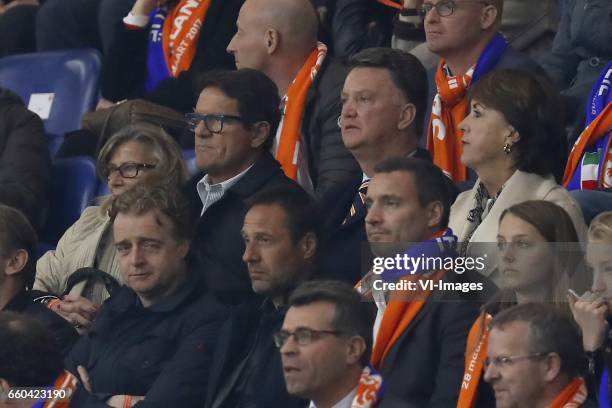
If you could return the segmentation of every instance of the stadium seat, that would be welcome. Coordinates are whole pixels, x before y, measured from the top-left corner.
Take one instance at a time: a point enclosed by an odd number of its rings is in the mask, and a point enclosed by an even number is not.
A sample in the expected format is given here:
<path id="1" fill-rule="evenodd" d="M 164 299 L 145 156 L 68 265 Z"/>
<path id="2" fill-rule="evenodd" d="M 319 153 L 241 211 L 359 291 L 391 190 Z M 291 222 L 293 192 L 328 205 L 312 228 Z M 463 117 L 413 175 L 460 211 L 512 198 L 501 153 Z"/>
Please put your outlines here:
<path id="1" fill-rule="evenodd" d="M 46 132 L 49 136 L 49 146 L 51 154 L 54 155 L 63 141 L 63 136 L 66 132 L 81 129 L 81 116 L 85 113 L 94 109 L 98 99 L 98 88 L 101 64 L 101 57 L 99 51 L 92 49 L 79 49 L 16 55 L 0 58 L 0 86 L 11 90 L 20 96 L 28 108 L 42 116 Z M 43 112 L 47 109 L 48 119 Z"/>
<path id="2" fill-rule="evenodd" d="M 48 220 L 41 234 L 41 243 L 48 245 L 55 245 L 66 229 L 72 225 L 79 217 L 81 213 L 93 198 L 96 191 L 97 183 L 95 163 L 92 158 L 84 157 L 56 159 L 52 166 L 51 202 Z"/>

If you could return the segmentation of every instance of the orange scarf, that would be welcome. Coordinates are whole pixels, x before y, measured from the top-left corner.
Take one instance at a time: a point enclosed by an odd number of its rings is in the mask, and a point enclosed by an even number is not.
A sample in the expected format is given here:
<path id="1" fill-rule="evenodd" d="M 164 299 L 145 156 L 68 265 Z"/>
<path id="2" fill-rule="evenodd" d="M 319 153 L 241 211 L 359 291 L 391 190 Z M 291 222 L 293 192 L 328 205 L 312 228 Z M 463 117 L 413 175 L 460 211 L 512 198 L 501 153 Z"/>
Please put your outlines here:
<path id="1" fill-rule="evenodd" d="M 567 187 L 571 180 L 573 175 L 580 163 L 586 148 L 596 142 L 602 135 L 608 133 L 612 128 L 612 104 L 608 104 L 604 110 L 588 125 L 580 135 L 573 147 L 570 153 L 565 170 L 563 178 L 563 186 Z M 607 167 L 605 161 L 599 170 L 601 174 Z M 605 179 L 600 176 L 599 180 Z M 602 152 L 603 155 L 609 152 Z"/>
<path id="2" fill-rule="evenodd" d="M 371 363 L 374 368 L 379 369 L 382 365 L 386 356 L 405 331 L 409 328 L 410 324 L 421 309 L 425 303 L 431 291 L 427 289 L 421 289 L 418 293 L 419 298 L 424 300 L 408 301 L 406 299 L 414 298 L 416 294 L 410 291 L 394 291 L 386 308 L 377 334 L 372 352 Z M 443 277 L 446 271 L 443 270 L 434 272 L 431 276 L 426 278 L 436 283 Z M 422 274 L 403 278 L 401 281 L 416 281 L 423 278 Z"/>
<path id="3" fill-rule="evenodd" d="M 463 76 L 450 76 L 445 67 L 445 62 L 441 60 L 435 74 L 435 80 L 438 92 L 434 98 L 430 120 L 427 133 L 427 148 L 431 155 L 435 164 L 442 169 L 445 174 L 454 181 L 465 181 L 467 177 L 467 170 L 460 160 L 462 151 L 461 140 L 463 134 L 457 127 L 465 117 L 468 109 L 468 103 L 466 95 L 467 89 L 471 83 L 474 67 L 470 68 Z"/>
<path id="4" fill-rule="evenodd" d="M 78 385 L 78 381 L 76 377 L 68 371 L 65 371 L 59 375 L 53 384 L 53 390 L 58 391 L 63 390 L 63 393 L 55 398 L 46 400 L 42 407 L 45 408 L 67 408 L 70 406 L 70 402 L 76 391 Z"/>
<path id="5" fill-rule="evenodd" d="M 487 343 L 489 332 L 489 325 L 492 318 L 491 314 L 482 314 L 473 324 L 468 335 L 465 359 L 465 366 L 463 379 L 457 404 L 457 408 L 472 408 L 476 402 L 478 388 L 483 372 L 484 364 L 487 354 Z"/>
<path id="6" fill-rule="evenodd" d="M 300 127 L 305 109 L 305 102 L 308 91 L 321 67 L 327 53 L 327 47 L 322 43 L 318 43 L 317 48 L 312 51 L 287 91 L 282 121 L 279 125 L 279 131 L 280 137 L 278 143 L 278 148 L 276 154 L 276 158 L 280 163 L 286 176 L 294 180 L 297 180 L 297 161 L 299 149 L 300 135 Z"/>
<path id="7" fill-rule="evenodd" d="M 162 44 L 165 61 L 169 73 L 171 77 L 176 77 L 182 72 L 187 71 L 190 67 L 197 51 L 197 43 L 202 25 L 212 0 L 181 0 L 173 9 L 169 10 L 163 26 L 163 37 Z"/>
<path id="8" fill-rule="evenodd" d="M 549 404 L 548 408 L 574 408 L 579 407 L 586 401 L 588 394 L 586 384 L 583 378 L 577 377 L 565 387 L 555 399 Z"/>
<path id="9" fill-rule="evenodd" d="M 386 6 L 400 10 L 403 8 L 403 5 L 392 0 L 377 0 L 378 2 L 379 3 Z"/>

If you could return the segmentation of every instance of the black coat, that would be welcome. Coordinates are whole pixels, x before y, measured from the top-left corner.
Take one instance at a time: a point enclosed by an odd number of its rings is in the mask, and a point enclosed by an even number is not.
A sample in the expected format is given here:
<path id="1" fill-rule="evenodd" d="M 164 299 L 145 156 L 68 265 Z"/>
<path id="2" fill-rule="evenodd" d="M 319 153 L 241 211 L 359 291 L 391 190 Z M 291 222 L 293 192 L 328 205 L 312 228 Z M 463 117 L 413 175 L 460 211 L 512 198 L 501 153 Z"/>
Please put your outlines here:
<path id="1" fill-rule="evenodd" d="M 228 313 L 213 297 L 206 293 L 200 277 L 194 271 L 179 289 L 148 308 L 143 308 L 133 290 L 125 286 L 104 303 L 89 334 L 81 338 L 66 359 L 66 369 L 77 375 L 76 367 L 82 365 L 89 372 L 93 393 L 83 393 L 80 400 L 72 401 L 74 407 L 106 407 L 103 401 L 113 395 L 128 394 L 147 397 L 139 403 L 138 407 L 200 407 L 204 400 L 209 368 L 219 327 Z"/>
<path id="2" fill-rule="evenodd" d="M 212 69 L 235 69 L 234 57 L 226 52 L 226 48 L 236 31 L 236 20 L 244 0 L 213 0 L 208 11 L 199 36 L 196 53 L 190 69 L 182 73 L 176 78 L 169 78 L 163 81 L 150 93 L 145 93 L 144 86 L 147 75 L 147 57 L 149 26 L 139 30 L 128 30 L 120 20 L 117 24 L 114 39 L 103 62 L 101 89 L 103 97 L 112 101 L 137 98 L 144 98 L 159 104 L 171 107 L 182 112 L 188 112 L 196 105 L 198 90 L 194 88 L 194 83 L 202 73 Z"/>
<path id="3" fill-rule="evenodd" d="M 14 207 L 23 212 L 37 230 L 41 228 L 46 220 L 49 202 L 49 192 L 51 168 L 47 137 L 42 122 L 38 116 L 27 110 L 20 98 L 9 90 L 0 88 L 0 203 Z"/>
<path id="4" fill-rule="evenodd" d="M 338 122 L 342 106 L 340 96 L 347 73 L 347 68 L 329 56 L 324 61 L 320 71 L 316 77 L 306 96 L 305 109 L 301 127 L 308 158 L 309 171 L 317 197 L 323 196 L 331 189 L 346 182 L 361 172 L 359 165 L 343 143 Z"/>
<path id="5" fill-rule="evenodd" d="M 207 209 L 197 222 L 196 235 L 192 242 L 192 251 L 197 258 L 206 279 L 207 286 L 225 303 L 232 304 L 239 304 L 246 298 L 253 295 L 247 267 L 242 258 L 245 248 L 241 232 L 245 213 L 245 201 L 261 190 L 269 187 L 295 183 L 284 175 L 279 164 L 267 151 L 255 163 L 243 177 L 226 192 L 222 198 Z M 200 173 L 187 184 L 188 194 L 196 208 L 202 209 L 202 204 L 197 192 L 197 182 L 204 176 Z"/>
<path id="6" fill-rule="evenodd" d="M 46 329 L 50 332 L 56 340 L 64 355 L 68 354 L 72 347 L 78 339 L 78 334 L 74 328 L 63 318 L 50 310 L 44 305 L 33 301 L 30 293 L 24 290 L 16 296 L 6 305 L 2 311 L 10 311 L 29 315 L 42 322 Z"/>

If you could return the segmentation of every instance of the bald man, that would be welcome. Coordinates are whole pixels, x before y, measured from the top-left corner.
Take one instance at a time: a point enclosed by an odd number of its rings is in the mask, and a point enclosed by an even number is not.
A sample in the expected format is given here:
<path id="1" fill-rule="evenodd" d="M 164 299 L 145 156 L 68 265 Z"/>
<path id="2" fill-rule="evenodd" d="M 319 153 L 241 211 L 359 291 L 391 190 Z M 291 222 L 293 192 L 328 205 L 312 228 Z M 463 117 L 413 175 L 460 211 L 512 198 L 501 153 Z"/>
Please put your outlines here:
<path id="1" fill-rule="evenodd" d="M 282 104 L 283 118 L 276 134 L 273 150 L 276 158 L 281 164 L 286 175 L 295 180 L 307 190 L 322 196 L 333 186 L 360 177 L 360 170 L 355 160 L 342 143 L 340 129 L 337 122 L 341 109 L 340 94 L 346 75 L 346 68 L 330 57 L 324 44 L 317 42 L 318 20 L 315 10 L 309 0 L 246 0 L 241 9 L 237 22 L 237 32 L 226 49 L 234 56 L 237 68 L 250 68 L 260 70 L 275 82 L 283 99 Z"/>

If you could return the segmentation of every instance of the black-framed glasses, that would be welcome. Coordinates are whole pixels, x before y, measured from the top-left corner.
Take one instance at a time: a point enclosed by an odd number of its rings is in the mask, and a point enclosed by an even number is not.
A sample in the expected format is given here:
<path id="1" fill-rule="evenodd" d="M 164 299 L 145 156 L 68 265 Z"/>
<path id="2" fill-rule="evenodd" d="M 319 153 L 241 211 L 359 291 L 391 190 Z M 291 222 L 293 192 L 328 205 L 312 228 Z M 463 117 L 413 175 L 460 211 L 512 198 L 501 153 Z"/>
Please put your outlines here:
<path id="1" fill-rule="evenodd" d="M 521 355 L 505 356 L 500 356 L 490 359 L 486 357 L 484 364 L 485 371 L 491 365 L 497 368 L 501 368 L 506 367 L 512 365 L 516 361 L 524 359 L 528 359 L 541 358 L 549 354 L 548 352 L 536 352 L 538 353 L 533 353 Z"/>
<path id="2" fill-rule="evenodd" d="M 323 335 L 328 334 L 338 336 L 344 333 L 339 331 L 329 330 L 317 330 L 306 328 L 299 328 L 292 332 L 286 330 L 282 330 L 274 334 L 274 342 L 277 347 L 280 348 L 285 344 L 289 337 L 293 336 L 298 345 L 303 346 L 309 345 L 314 341 L 318 339 Z"/>
<path id="3" fill-rule="evenodd" d="M 241 116 L 222 114 L 218 113 L 210 114 L 201 114 L 194 112 L 190 112 L 185 115 L 190 132 L 195 132 L 196 128 L 200 122 L 204 122 L 206 129 L 212 133 L 221 133 L 223 129 L 223 126 L 226 121 L 235 121 L 243 123 L 247 123 Z"/>
<path id="4" fill-rule="evenodd" d="M 439 16 L 446 17 L 452 15 L 457 7 L 461 4 L 466 3 L 480 3 L 485 5 L 489 5 L 488 1 L 478 0 L 466 0 L 458 3 L 458 2 L 451 0 L 447 1 L 441 1 L 436 4 L 430 3 L 423 3 L 419 9 L 419 14 L 424 18 L 431 10 L 435 8 Z"/>
<path id="5" fill-rule="evenodd" d="M 130 162 L 126 162 L 118 166 L 112 164 L 108 164 L 104 169 L 103 173 L 104 177 L 108 179 L 113 172 L 118 171 L 122 178 L 133 178 L 137 177 L 141 169 L 153 169 L 157 166 L 155 164 L 151 164 Z"/>

